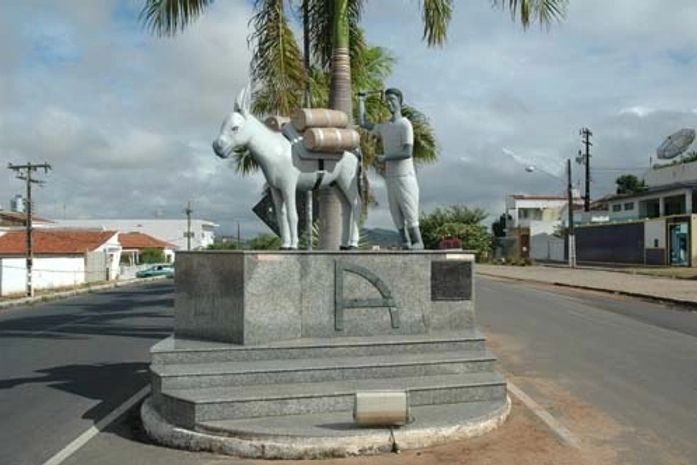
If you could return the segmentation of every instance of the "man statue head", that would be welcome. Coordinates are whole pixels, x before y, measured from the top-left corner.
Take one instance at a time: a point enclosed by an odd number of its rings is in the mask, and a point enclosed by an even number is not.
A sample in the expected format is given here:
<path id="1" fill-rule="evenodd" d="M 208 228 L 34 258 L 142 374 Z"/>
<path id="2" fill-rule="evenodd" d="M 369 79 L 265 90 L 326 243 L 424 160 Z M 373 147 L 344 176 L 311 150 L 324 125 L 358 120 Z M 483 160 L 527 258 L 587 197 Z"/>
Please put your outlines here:
<path id="1" fill-rule="evenodd" d="M 391 113 L 396 114 L 401 114 L 401 109 L 403 102 L 403 94 L 399 89 L 395 88 L 387 88 L 384 93 L 387 105 Z"/>

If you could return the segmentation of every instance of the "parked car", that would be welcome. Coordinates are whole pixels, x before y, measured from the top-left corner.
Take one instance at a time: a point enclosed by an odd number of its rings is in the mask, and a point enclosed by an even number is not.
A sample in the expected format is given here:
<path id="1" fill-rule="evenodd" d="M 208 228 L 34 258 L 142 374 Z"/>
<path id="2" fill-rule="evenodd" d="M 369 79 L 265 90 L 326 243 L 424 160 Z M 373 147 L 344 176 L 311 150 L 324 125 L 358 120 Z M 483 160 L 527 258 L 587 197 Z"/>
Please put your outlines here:
<path id="1" fill-rule="evenodd" d="M 164 276 L 170 278 L 174 278 L 174 267 L 171 265 L 155 265 L 148 268 L 137 272 L 136 275 L 137 278 L 142 278 L 160 276 Z"/>

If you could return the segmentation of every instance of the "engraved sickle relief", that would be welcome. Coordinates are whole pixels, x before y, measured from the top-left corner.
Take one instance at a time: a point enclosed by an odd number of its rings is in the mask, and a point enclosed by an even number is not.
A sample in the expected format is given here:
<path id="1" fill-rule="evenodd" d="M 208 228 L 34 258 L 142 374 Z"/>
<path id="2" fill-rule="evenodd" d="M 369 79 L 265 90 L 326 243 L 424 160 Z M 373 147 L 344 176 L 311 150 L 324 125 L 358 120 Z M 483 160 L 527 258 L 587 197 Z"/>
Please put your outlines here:
<path id="1" fill-rule="evenodd" d="M 378 308 L 385 307 L 389 309 L 392 328 L 400 328 L 399 309 L 390 289 L 387 286 L 376 274 L 365 268 L 354 264 L 344 263 L 338 260 L 335 263 L 335 331 L 343 331 L 344 327 L 344 310 L 352 308 Z M 345 299 L 343 295 L 344 279 L 345 273 L 352 273 L 370 282 L 379 292 L 382 298 L 366 299 Z"/>

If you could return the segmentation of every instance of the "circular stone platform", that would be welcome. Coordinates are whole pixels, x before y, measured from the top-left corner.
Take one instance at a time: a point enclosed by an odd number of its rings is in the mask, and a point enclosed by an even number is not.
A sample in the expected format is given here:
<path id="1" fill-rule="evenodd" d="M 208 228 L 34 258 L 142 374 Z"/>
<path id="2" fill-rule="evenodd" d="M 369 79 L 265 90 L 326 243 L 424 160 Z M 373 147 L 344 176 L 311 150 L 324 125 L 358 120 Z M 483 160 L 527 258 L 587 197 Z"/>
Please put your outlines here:
<path id="1" fill-rule="evenodd" d="M 493 430 L 503 423 L 510 412 L 511 404 L 510 399 L 507 395 L 504 402 L 492 401 L 434 405 L 411 408 L 412 423 L 398 428 L 361 428 L 353 424 L 350 412 L 339 412 L 205 422 L 197 425 L 197 431 L 188 430 L 169 423 L 154 409 L 149 398 L 142 404 L 141 415 L 144 426 L 150 437 L 160 443 L 170 447 L 232 455 L 245 458 L 270 459 L 314 459 L 388 453 L 398 450 L 422 448 L 457 440 L 479 436 Z"/>

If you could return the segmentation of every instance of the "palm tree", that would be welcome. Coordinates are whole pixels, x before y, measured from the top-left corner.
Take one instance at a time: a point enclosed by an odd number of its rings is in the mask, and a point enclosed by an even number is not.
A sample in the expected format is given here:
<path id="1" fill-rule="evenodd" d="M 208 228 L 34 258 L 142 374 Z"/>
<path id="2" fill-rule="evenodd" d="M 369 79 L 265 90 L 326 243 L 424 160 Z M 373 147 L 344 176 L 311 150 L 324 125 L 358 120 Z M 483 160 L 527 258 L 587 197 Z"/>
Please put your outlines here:
<path id="1" fill-rule="evenodd" d="M 366 47 L 358 26 L 364 0 L 302 0 L 305 14 L 302 20 L 307 24 L 311 48 L 316 62 L 330 70 L 329 106 L 352 116 L 352 60 L 361 60 Z M 278 109 L 288 111 L 299 106 L 308 76 L 302 66 L 301 55 L 285 15 L 284 0 L 255 0 L 256 13 L 252 21 L 254 28 L 252 39 L 257 41 L 252 64 L 252 77 L 261 84 L 266 100 L 274 102 Z M 140 18 L 152 32 L 160 36 L 176 34 L 201 15 L 212 4 L 214 0 L 146 0 Z M 490 0 L 494 6 L 509 9 L 513 18 L 518 17 L 525 29 L 534 21 L 547 26 L 564 16 L 568 0 Z M 430 47 L 444 45 L 453 9 L 453 0 L 421 0 L 421 14 L 423 25 L 423 38 Z M 320 215 L 323 219 L 321 231 L 320 249 L 337 249 L 339 243 L 341 206 L 335 193 L 330 192 L 321 198 Z"/>

